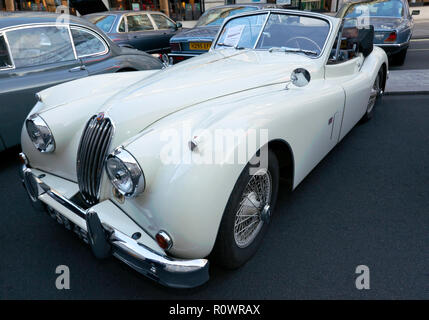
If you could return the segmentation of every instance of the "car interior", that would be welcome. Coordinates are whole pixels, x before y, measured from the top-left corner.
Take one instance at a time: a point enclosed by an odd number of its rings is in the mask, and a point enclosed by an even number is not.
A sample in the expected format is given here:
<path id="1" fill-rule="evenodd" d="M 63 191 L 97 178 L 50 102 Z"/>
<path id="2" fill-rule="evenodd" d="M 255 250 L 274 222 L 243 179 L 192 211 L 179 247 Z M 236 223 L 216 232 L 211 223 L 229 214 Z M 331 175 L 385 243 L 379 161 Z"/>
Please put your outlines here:
<path id="1" fill-rule="evenodd" d="M 334 64 L 344 62 L 352 59 L 356 57 L 361 52 L 365 58 L 367 56 L 372 52 L 373 48 L 374 27 L 371 25 L 366 28 L 348 27 L 344 27 L 337 36 L 332 49 L 328 60 L 328 64 Z M 338 36 L 341 36 L 341 41 L 338 41 Z M 337 54 L 337 48 L 338 44 L 340 45 L 339 49 Z"/>

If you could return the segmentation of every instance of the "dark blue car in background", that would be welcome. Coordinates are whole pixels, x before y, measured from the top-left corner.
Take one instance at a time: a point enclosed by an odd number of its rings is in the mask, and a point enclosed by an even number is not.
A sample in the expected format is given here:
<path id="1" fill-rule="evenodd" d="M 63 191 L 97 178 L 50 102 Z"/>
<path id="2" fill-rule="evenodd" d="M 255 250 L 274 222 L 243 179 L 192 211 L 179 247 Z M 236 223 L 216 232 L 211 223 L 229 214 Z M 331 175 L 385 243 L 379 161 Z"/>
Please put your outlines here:
<path id="1" fill-rule="evenodd" d="M 163 13 L 156 11 L 108 11 L 82 16 L 104 31 L 109 37 L 113 41 L 120 46 L 138 49 L 150 53 L 165 53 L 170 51 L 169 41 L 171 37 L 180 31 L 182 27 L 180 22 L 175 22 Z"/>
<path id="2" fill-rule="evenodd" d="M 238 5 L 233 5 L 217 6 L 206 11 L 200 18 L 194 28 L 181 31 L 181 32 L 171 38 L 170 41 L 171 52 L 168 56 L 172 57 L 174 62 L 178 62 L 201 54 L 207 52 L 210 48 L 212 42 L 225 19 L 226 18 L 243 12 L 267 8 L 272 8 L 283 7 L 273 4 L 242 4 Z"/>

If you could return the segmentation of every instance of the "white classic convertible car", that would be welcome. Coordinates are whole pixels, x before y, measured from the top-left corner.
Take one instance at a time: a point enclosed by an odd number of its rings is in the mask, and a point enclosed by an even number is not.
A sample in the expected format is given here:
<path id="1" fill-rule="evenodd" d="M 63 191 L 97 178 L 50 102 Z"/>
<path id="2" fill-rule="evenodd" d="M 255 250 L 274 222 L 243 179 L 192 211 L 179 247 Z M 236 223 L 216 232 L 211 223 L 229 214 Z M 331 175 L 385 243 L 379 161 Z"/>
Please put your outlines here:
<path id="1" fill-rule="evenodd" d="M 27 192 L 36 207 L 41 207 L 53 217 L 87 241 L 96 257 L 103 258 L 113 255 L 145 275 L 165 285 L 175 287 L 193 287 L 208 281 L 208 259 L 228 268 L 236 268 L 242 265 L 255 253 L 265 234 L 276 202 L 280 176 L 293 190 L 329 151 L 361 120 L 368 120 L 384 89 L 388 72 L 387 57 L 383 50 L 372 46 L 373 30 L 371 26 L 344 27 L 341 19 L 314 13 L 275 9 L 240 14 L 225 21 L 208 53 L 162 70 L 96 76 L 63 84 L 37 93 L 38 101 L 25 122 L 22 132 L 22 176 Z"/>

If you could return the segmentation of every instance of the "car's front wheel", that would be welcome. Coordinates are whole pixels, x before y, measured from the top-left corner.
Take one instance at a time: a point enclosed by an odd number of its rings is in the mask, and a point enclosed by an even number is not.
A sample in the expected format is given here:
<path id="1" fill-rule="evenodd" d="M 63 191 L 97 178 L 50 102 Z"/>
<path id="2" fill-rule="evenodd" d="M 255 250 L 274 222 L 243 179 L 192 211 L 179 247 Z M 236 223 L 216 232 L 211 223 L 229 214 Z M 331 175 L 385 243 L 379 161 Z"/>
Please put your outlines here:
<path id="1" fill-rule="evenodd" d="M 215 245 L 212 253 L 213 261 L 218 264 L 224 267 L 233 269 L 239 267 L 249 260 L 257 250 L 267 230 L 273 210 L 275 206 L 277 197 L 279 180 L 279 166 L 277 158 L 273 152 L 268 151 L 268 168 L 253 169 L 249 163 L 242 172 L 237 181 L 231 194 L 223 215 Z"/>
<path id="2" fill-rule="evenodd" d="M 383 69 L 380 69 L 375 80 L 370 92 L 370 95 L 368 103 L 366 112 L 362 119 L 362 122 L 365 122 L 371 119 L 373 115 L 374 109 L 381 99 L 382 89 L 382 85 L 384 74 Z"/>

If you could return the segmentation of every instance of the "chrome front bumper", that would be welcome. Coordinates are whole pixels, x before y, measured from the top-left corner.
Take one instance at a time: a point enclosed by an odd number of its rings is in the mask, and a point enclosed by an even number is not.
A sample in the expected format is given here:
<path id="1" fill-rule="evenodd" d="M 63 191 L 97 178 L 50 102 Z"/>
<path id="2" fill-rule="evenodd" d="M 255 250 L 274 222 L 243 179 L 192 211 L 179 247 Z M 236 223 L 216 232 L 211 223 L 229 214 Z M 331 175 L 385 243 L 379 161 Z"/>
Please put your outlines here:
<path id="1" fill-rule="evenodd" d="M 112 255 L 139 272 L 165 286 L 180 288 L 188 288 L 198 286 L 206 282 L 209 278 L 208 270 L 209 266 L 209 262 L 205 259 L 185 260 L 175 259 L 166 255 L 163 255 L 135 240 L 114 227 L 101 222 L 96 211 L 92 209 L 85 210 L 74 203 L 56 191 L 46 184 L 32 172 L 31 168 L 24 163 L 21 170 L 21 175 L 22 181 L 32 202 L 34 203 L 41 204 L 40 198 L 43 194 L 48 196 L 63 208 L 72 212 L 79 217 L 86 221 L 86 230 L 80 230 L 87 233 L 87 238 L 92 250 L 97 258 L 103 258 Z M 70 225 L 70 221 L 57 210 L 53 210 L 58 214 L 62 215 L 61 221 L 67 221 L 67 225 Z M 20 157 L 25 159 L 25 155 Z"/>

